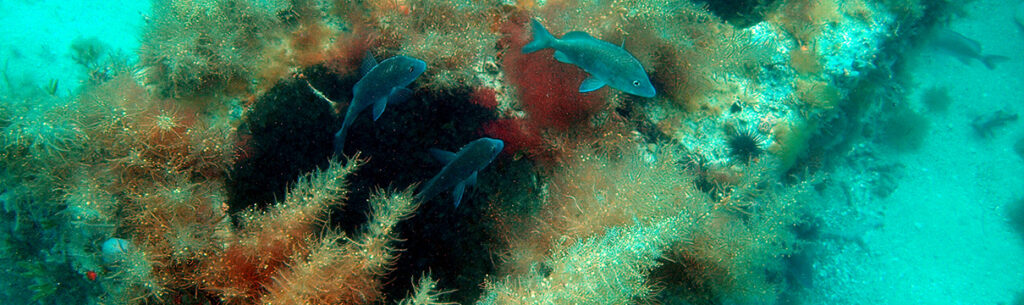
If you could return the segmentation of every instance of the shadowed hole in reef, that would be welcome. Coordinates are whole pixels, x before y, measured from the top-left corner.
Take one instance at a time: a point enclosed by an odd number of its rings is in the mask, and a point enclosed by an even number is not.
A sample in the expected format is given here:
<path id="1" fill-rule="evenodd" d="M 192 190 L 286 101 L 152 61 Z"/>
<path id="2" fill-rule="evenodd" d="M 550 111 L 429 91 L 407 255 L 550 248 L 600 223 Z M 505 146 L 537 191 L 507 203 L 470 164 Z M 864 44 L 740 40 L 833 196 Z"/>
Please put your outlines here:
<path id="1" fill-rule="evenodd" d="M 411 86 L 415 93 L 411 99 L 396 105 L 389 105 L 381 117 L 374 123 L 370 108 L 361 113 L 350 128 L 346 142 L 346 157 L 358 152 L 367 162 L 349 179 L 350 194 L 342 207 L 331 212 L 329 226 L 354 234 L 367 222 L 368 197 L 379 189 L 403 189 L 415 183 L 423 183 L 435 175 L 444 165 L 431 158 L 428 149 L 433 148 L 456 151 L 467 143 L 482 136 L 479 131 L 483 123 L 495 119 L 492 111 L 469 102 L 471 88 L 457 88 L 435 93 Z M 280 83 L 256 101 L 249 116 L 240 127 L 242 156 L 234 167 L 228 185 L 230 210 L 236 212 L 251 206 L 263 207 L 283 198 L 289 186 L 301 176 L 318 168 L 324 168 L 333 154 L 333 135 L 340 126 L 343 116 L 335 116 L 328 103 L 315 96 L 306 84 L 306 80 L 329 98 L 341 104 L 343 113 L 352 96 L 351 90 L 358 79 L 357 75 L 334 75 L 319 66 L 302 71 L 306 79 L 290 79 Z M 384 277 L 384 293 L 392 300 L 409 294 L 414 279 L 429 271 L 441 282 L 439 286 L 456 291 L 448 295 L 453 301 L 468 302 L 477 299 L 485 275 L 493 271 L 493 265 L 487 254 L 489 218 L 484 217 L 486 193 L 473 190 L 486 187 L 490 178 L 482 176 L 476 188 L 468 189 L 458 210 L 453 207 L 451 196 L 447 193 L 422 204 L 411 218 L 399 223 L 399 242 L 394 246 L 401 250 L 393 270 Z M 503 161 L 501 155 L 491 168 Z"/>
<path id="2" fill-rule="evenodd" d="M 284 198 L 288 186 L 294 183 L 298 177 L 318 168 L 325 168 L 332 153 L 332 136 L 340 126 L 340 120 L 336 119 L 330 106 L 312 93 L 304 79 L 288 79 L 279 83 L 255 101 L 248 115 L 239 127 L 238 158 L 225 185 L 229 195 L 228 203 L 231 212 L 237 212 L 251 206 L 263 207 Z M 311 83 L 330 96 L 336 96 L 347 93 L 356 80 L 353 75 L 341 78 L 327 73 L 325 69 L 313 67 L 303 73 L 310 76 Z"/>
<path id="3" fill-rule="evenodd" d="M 724 20 L 737 27 L 742 28 L 748 27 L 762 21 L 765 13 L 777 0 L 704 0 L 697 3 L 703 2 L 707 9 Z"/>
<path id="4" fill-rule="evenodd" d="M 379 188 L 402 189 L 417 182 L 421 185 L 438 173 L 444 165 L 432 158 L 428 151 L 433 148 L 455 152 L 464 145 L 482 136 L 479 131 L 484 122 L 495 119 L 492 112 L 469 101 L 472 90 L 468 88 L 455 88 L 440 93 L 417 88 L 413 84 L 414 96 L 407 101 L 396 105 L 390 105 L 375 123 L 369 109 L 355 120 L 346 139 L 346 156 L 358 152 L 370 160 L 356 174 L 352 182 L 353 192 L 345 209 L 332 215 L 332 222 L 350 232 L 365 221 L 365 204 L 368 194 Z M 400 242 L 395 247 L 402 250 L 392 271 L 384 279 L 384 293 L 391 299 L 398 299 L 409 293 L 413 279 L 429 271 L 444 290 L 455 290 L 446 296 L 459 303 L 473 302 L 481 293 L 479 283 L 494 269 L 486 248 L 490 223 L 489 218 L 485 217 L 486 193 L 477 190 L 487 187 L 488 176 L 503 157 L 482 172 L 478 186 L 468 189 L 457 210 L 449 191 L 420 205 L 414 216 L 398 224 Z"/>

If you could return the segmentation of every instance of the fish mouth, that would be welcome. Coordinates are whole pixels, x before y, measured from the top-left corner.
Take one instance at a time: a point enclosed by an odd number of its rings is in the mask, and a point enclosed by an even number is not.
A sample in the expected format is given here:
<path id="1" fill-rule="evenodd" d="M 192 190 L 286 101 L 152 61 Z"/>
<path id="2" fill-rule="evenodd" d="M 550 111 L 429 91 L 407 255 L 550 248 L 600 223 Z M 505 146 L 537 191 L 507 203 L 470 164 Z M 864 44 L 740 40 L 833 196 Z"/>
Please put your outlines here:
<path id="1" fill-rule="evenodd" d="M 656 96 L 656 92 L 654 88 L 649 88 L 651 89 L 641 89 L 631 93 L 633 94 L 641 97 L 650 98 L 654 97 Z"/>
<path id="2" fill-rule="evenodd" d="M 417 59 L 414 62 L 414 69 L 415 69 L 414 73 L 417 75 L 422 74 L 425 70 L 427 66 L 425 62 L 425 61 Z"/>

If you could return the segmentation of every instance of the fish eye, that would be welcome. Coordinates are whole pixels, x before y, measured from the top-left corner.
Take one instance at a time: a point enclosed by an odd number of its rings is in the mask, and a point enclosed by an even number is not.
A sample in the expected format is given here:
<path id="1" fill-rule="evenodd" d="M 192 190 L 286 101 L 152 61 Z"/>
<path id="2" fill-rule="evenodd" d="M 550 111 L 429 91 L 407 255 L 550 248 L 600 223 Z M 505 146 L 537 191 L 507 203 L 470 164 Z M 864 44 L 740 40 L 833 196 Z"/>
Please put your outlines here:
<path id="1" fill-rule="evenodd" d="M 412 72 L 416 69 L 415 68 L 414 66 L 409 66 L 409 67 L 408 71 L 411 72 Z"/>
<path id="2" fill-rule="evenodd" d="M 632 82 L 633 86 L 637 87 L 640 86 L 640 82 L 637 80 L 635 80 Z"/>

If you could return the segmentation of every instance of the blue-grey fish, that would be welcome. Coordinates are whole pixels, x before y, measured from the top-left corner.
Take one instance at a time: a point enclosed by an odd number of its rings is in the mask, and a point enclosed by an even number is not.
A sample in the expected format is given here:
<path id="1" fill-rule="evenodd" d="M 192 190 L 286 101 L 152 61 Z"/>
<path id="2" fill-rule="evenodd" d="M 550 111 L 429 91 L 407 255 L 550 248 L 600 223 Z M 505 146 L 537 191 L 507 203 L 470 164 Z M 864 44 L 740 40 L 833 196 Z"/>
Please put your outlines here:
<path id="1" fill-rule="evenodd" d="M 1014 18 L 1018 26 L 1023 30 L 1024 30 L 1024 2 L 1020 2 L 1016 7 L 1015 11 Z"/>
<path id="2" fill-rule="evenodd" d="M 387 105 L 399 103 L 406 100 L 412 95 L 412 91 L 406 87 L 426 70 L 426 62 L 415 58 L 404 56 L 396 56 L 383 60 L 378 64 L 371 53 L 367 52 L 361 67 L 362 78 L 356 83 L 353 89 L 353 97 L 349 105 L 341 128 L 335 134 L 334 143 L 335 151 L 338 155 L 343 153 L 347 131 L 358 115 L 368 107 L 373 106 L 373 120 L 376 121 L 384 111 Z"/>
<path id="3" fill-rule="evenodd" d="M 484 137 L 473 141 L 467 144 L 456 153 L 435 149 L 429 150 L 436 159 L 446 164 L 439 173 L 425 184 L 417 195 L 420 200 L 426 201 L 449 189 L 454 188 L 453 195 L 455 207 L 459 205 L 466 186 L 476 185 L 478 172 L 490 164 L 503 149 L 504 145 L 503 141 L 496 139 Z"/>
<path id="4" fill-rule="evenodd" d="M 977 41 L 969 38 L 957 32 L 947 29 L 939 29 L 935 34 L 932 44 L 936 47 L 954 56 L 965 64 L 969 63 L 971 59 L 976 59 L 980 61 L 989 69 L 994 69 L 996 64 L 1008 60 L 1008 57 L 997 55 L 983 55 L 981 44 Z"/>
<path id="5" fill-rule="evenodd" d="M 654 97 L 656 93 L 647 75 L 639 61 L 622 47 L 597 39 L 584 32 L 576 31 L 567 33 L 560 39 L 553 37 L 537 20 L 531 20 L 533 40 L 522 48 L 522 53 L 529 53 L 548 48 L 554 48 L 554 58 L 561 62 L 576 65 L 591 75 L 583 81 L 579 88 L 579 92 L 588 92 L 596 90 L 606 85 L 624 92 L 644 97 Z"/>

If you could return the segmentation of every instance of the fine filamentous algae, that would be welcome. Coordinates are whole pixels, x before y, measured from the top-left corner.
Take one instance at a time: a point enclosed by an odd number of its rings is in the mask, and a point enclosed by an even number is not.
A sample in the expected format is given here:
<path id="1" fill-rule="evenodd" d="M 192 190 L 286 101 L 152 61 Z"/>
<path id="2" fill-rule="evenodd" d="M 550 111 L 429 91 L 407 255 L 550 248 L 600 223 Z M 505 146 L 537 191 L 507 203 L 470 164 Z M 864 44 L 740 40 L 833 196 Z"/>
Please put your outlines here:
<path id="1" fill-rule="evenodd" d="M 1020 88 L 1024 88 L 1024 3 L 1017 0 L 380 0 L 285 1 L 241 0 L 61 1 L 0 1 L 0 184 L 0 304 L 826 304 L 1024 304 L 1024 119 Z"/>

